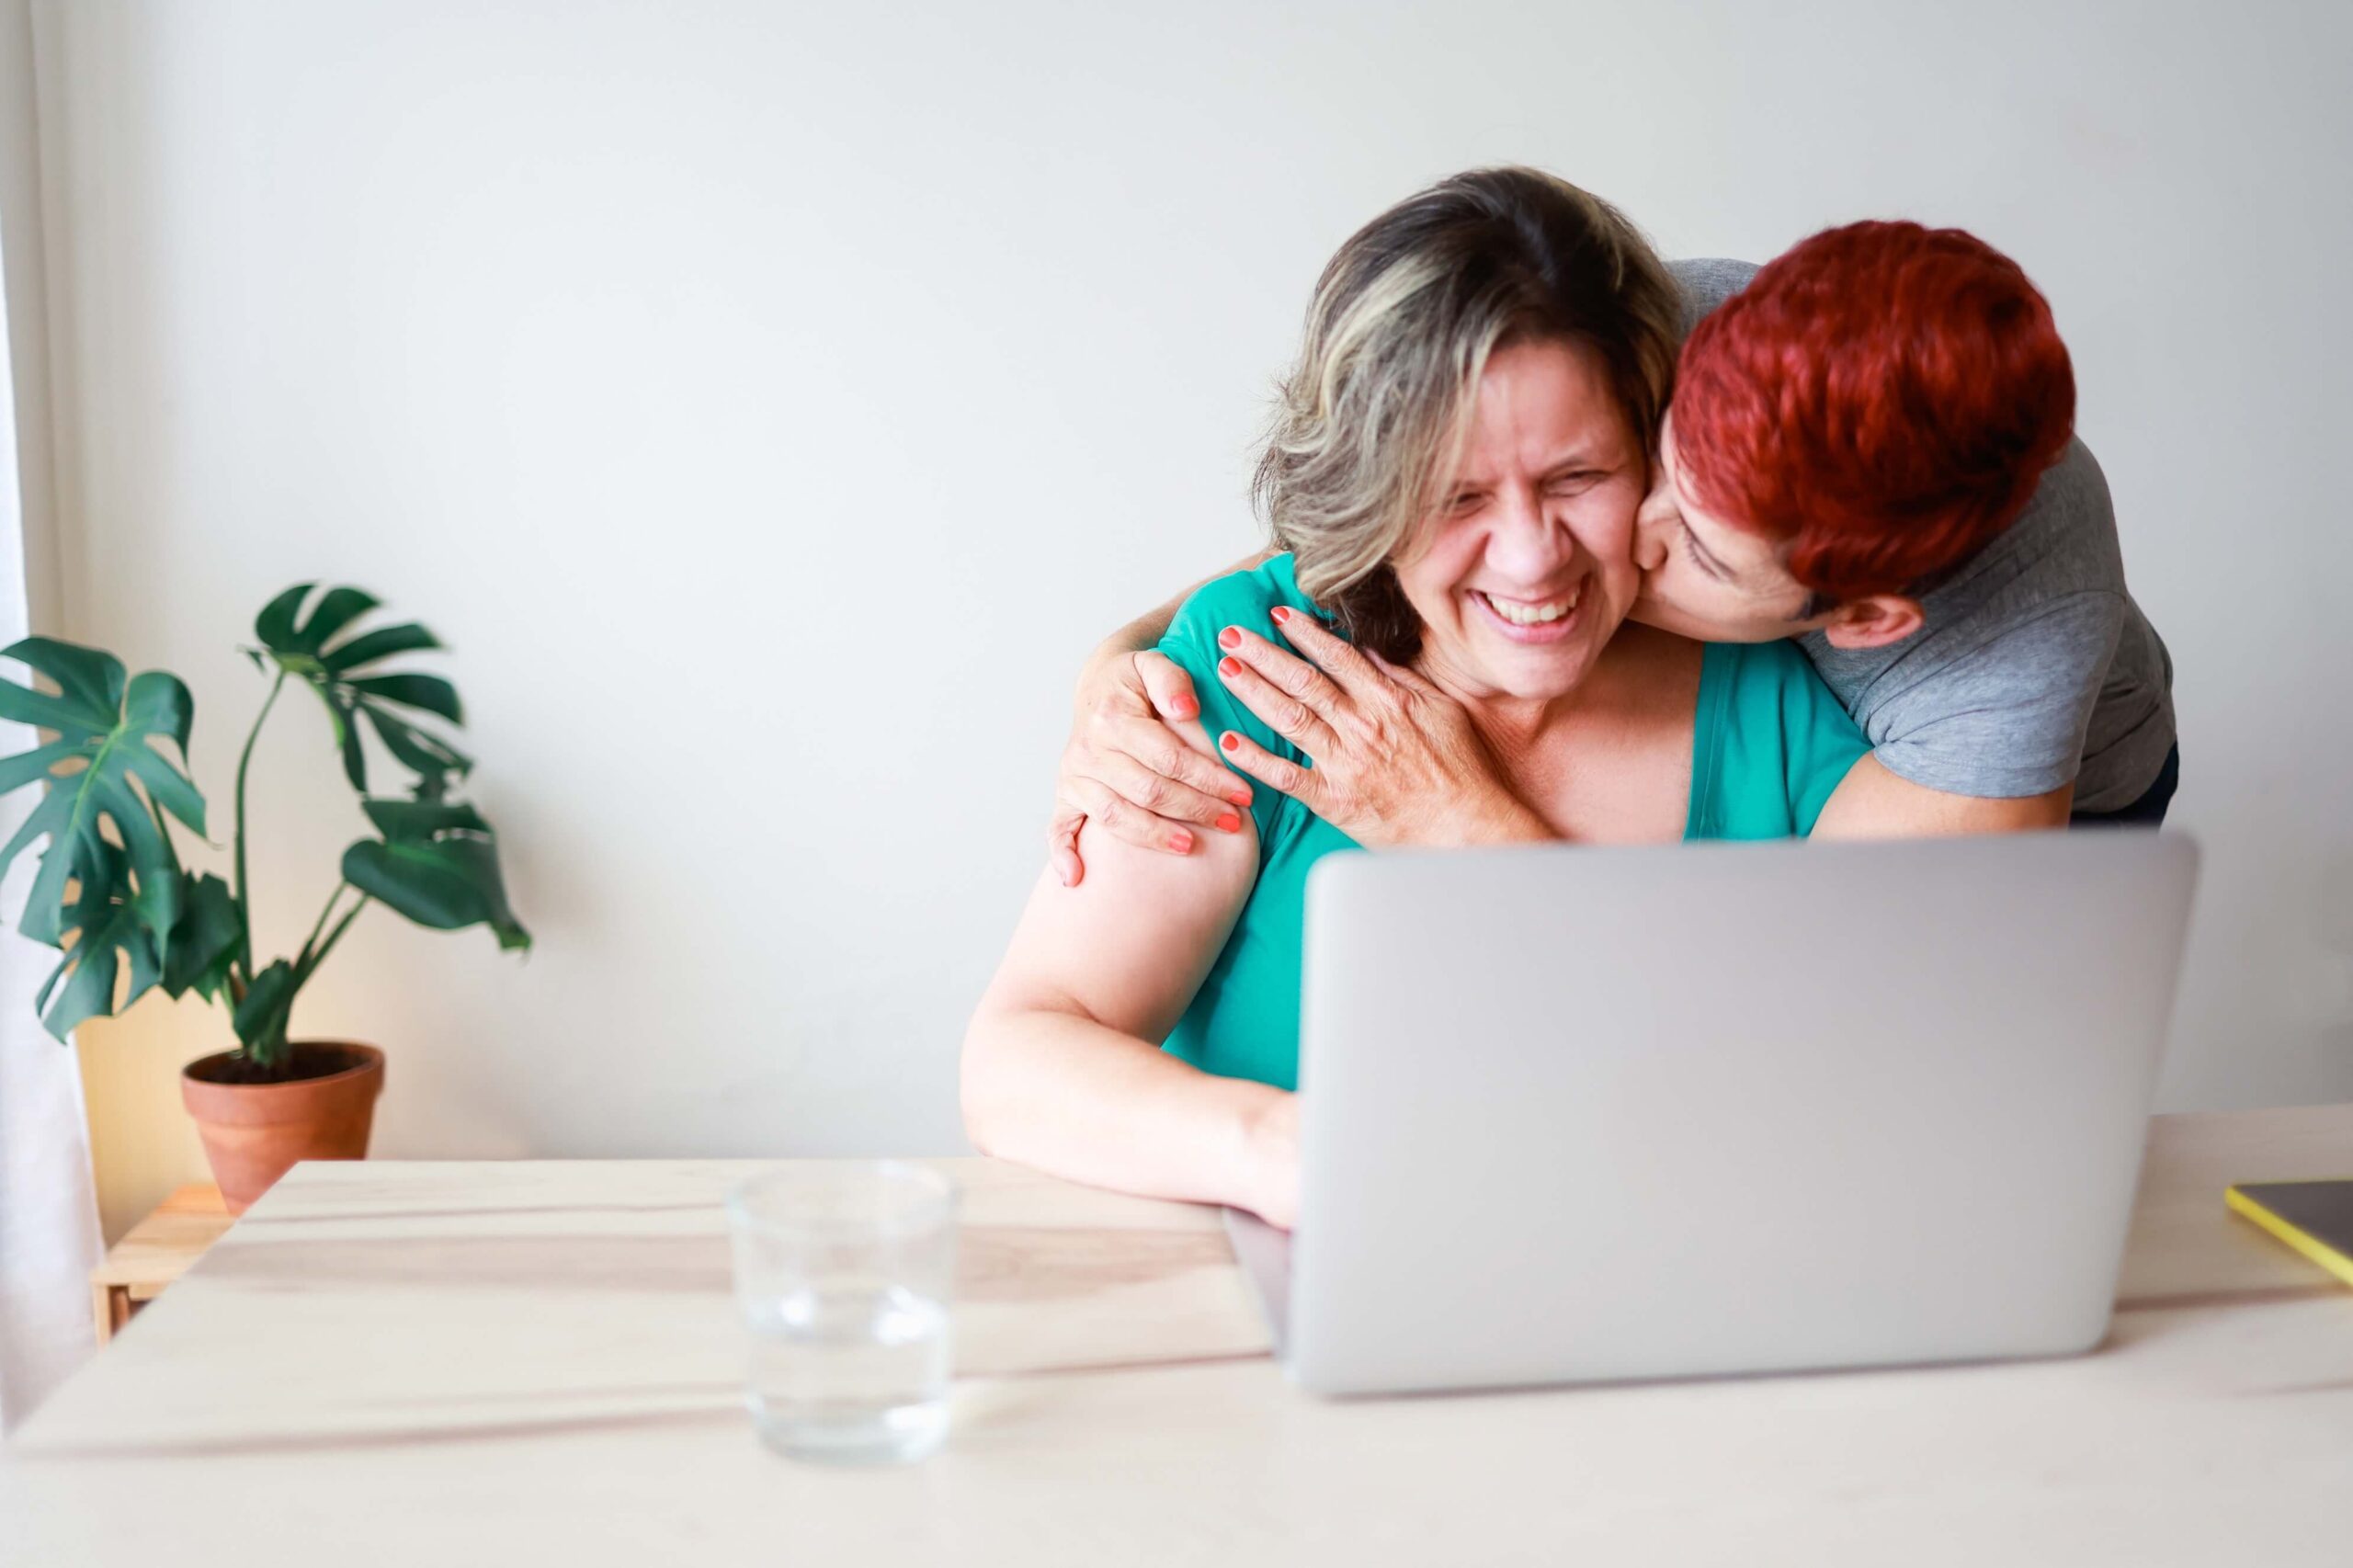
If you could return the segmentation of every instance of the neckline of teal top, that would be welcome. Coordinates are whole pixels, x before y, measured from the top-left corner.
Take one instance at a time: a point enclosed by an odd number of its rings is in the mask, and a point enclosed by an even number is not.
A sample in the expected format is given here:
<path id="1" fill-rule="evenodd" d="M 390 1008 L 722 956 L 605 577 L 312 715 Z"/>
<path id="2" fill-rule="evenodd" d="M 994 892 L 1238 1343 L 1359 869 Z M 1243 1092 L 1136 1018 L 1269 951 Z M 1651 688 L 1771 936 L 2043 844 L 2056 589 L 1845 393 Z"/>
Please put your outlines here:
<path id="1" fill-rule="evenodd" d="M 1685 839 L 1759 839 L 1804 835 L 1847 770 L 1870 746 L 1794 642 L 1705 645 L 1693 724 L 1692 773 Z M 1305 885 L 1308 869 L 1326 854 L 1363 850 L 1355 841 L 1288 796 L 1245 776 L 1259 838 L 1259 869 L 1248 902 L 1165 1049 L 1207 1072 L 1295 1087 Z M 1284 642 L 1268 612 L 1278 605 L 1327 618 L 1298 588 L 1288 554 L 1203 585 L 1183 605 L 1159 647 L 1191 676 L 1211 741 L 1228 729 L 1244 733 L 1278 756 L 1310 767 L 1310 759 L 1233 699 L 1217 673 L 1219 631 L 1233 624 Z"/>

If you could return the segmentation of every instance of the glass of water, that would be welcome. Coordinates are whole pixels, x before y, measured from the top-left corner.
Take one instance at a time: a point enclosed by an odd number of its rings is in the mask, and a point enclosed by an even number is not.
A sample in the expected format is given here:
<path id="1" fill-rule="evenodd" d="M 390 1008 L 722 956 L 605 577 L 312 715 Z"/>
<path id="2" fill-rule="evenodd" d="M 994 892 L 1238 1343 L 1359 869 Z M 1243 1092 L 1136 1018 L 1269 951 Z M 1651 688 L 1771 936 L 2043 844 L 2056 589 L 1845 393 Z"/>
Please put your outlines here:
<path id="1" fill-rule="evenodd" d="M 807 1460 L 852 1464 L 913 1460 L 934 1451 L 946 1437 L 951 1356 L 950 1323 L 958 1193 L 954 1181 L 934 1169 L 898 1161 L 825 1161 L 777 1166 L 741 1182 L 728 1196 L 737 1300 L 751 1336 L 746 1401 L 762 1440 L 776 1451 Z"/>

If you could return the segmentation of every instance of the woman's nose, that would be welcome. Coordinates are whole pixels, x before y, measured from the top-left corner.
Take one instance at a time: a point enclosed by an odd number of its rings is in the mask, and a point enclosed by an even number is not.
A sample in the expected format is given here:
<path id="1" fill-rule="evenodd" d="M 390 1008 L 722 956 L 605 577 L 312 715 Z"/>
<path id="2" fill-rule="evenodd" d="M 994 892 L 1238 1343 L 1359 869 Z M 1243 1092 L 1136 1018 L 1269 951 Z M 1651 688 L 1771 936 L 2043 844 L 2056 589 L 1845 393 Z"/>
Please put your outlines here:
<path id="1" fill-rule="evenodd" d="M 1540 494 L 1531 491 L 1504 495 L 1490 532 L 1487 553 L 1491 563 L 1517 582 L 1531 585 L 1544 583 L 1577 552 L 1578 542 L 1574 532 L 1559 519 L 1548 516 Z"/>

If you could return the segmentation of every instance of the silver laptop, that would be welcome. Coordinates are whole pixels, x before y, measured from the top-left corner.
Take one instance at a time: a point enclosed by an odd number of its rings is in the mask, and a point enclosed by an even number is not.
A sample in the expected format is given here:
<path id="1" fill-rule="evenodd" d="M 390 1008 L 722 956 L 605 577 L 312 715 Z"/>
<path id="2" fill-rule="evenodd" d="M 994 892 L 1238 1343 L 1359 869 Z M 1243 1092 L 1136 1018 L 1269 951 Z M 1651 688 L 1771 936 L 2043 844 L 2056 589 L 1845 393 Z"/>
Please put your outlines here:
<path id="1" fill-rule="evenodd" d="M 1307 900 L 1302 1056 L 1302 1193 L 1296 1237 L 1234 1215 L 1235 1249 L 1265 1295 L 1289 1372 L 1304 1388 L 1333 1394 L 1660 1378 L 2063 1354 L 2092 1347 L 2108 1324 L 2196 877 L 2197 847 L 2179 835 L 2110 830 L 1905 843 L 1537 848 L 1331 857 L 1313 871 Z"/>

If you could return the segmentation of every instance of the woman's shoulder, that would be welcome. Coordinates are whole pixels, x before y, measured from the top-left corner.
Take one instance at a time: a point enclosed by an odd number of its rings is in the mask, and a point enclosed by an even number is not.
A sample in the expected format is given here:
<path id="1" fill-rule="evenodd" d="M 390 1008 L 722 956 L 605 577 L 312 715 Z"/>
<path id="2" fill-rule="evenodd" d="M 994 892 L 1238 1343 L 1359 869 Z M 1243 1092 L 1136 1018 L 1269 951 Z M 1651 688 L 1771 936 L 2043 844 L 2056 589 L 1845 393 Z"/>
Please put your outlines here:
<path id="1" fill-rule="evenodd" d="M 1703 682 L 1723 688 L 1725 716 L 1733 722 L 1768 723 L 1787 732 L 1821 729 L 1827 736 L 1862 738 L 1860 728 L 1796 642 L 1785 639 L 1756 643 L 1712 643 L 1706 645 Z"/>
<path id="2" fill-rule="evenodd" d="M 1709 644 L 1705 649 L 1699 754 L 1722 776 L 1710 780 L 1707 792 L 1716 804 L 1706 823 L 1695 812 L 1694 836 L 1756 837 L 1808 834 L 1833 790 L 1855 763 L 1871 748 L 1863 732 L 1794 642 L 1782 640 L 1753 644 Z"/>
<path id="3" fill-rule="evenodd" d="M 1793 640 L 1781 640 L 1751 643 L 1710 643 L 1705 646 L 1705 659 L 1736 687 L 1778 692 L 1792 683 L 1823 684 L 1812 663 Z"/>
<path id="4" fill-rule="evenodd" d="M 1228 625 L 1245 625 L 1264 634 L 1269 629 L 1269 612 L 1278 605 L 1321 613 L 1297 586 L 1292 555 L 1284 551 L 1253 567 L 1215 578 L 1197 588 L 1181 605 L 1164 641 L 1164 651 L 1171 651 L 1170 646 L 1208 655 L 1215 649 L 1217 634 Z"/>

